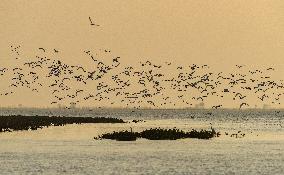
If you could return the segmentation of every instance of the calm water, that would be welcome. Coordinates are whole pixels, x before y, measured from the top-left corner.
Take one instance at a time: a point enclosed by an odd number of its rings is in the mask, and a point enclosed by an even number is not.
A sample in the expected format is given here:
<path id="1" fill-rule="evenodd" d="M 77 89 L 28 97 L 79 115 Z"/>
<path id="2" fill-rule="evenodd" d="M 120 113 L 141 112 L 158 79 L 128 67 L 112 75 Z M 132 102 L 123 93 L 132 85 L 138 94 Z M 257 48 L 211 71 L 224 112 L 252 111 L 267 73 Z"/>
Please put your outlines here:
<path id="1" fill-rule="evenodd" d="M 36 131 L 30 131 L 7 133 L 0 133 L 0 174 L 284 174 L 284 111 L 261 111 L 253 110 L 245 111 L 219 110 L 215 111 L 205 110 L 134 110 L 83 110 L 64 111 L 58 110 L 51 113 L 55 115 L 76 116 L 107 116 L 123 118 L 129 121 L 133 119 L 143 119 L 147 121 L 141 123 L 111 124 L 94 124 L 72 125 L 61 127 L 51 127 Z M 187 139 L 172 141 L 152 141 L 140 139 L 135 142 L 122 142 L 106 140 L 94 140 L 93 137 L 105 132 L 128 129 L 132 127 L 134 131 L 139 131 L 145 128 L 157 127 L 170 128 L 175 127 L 187 130 L 194 128 L 210 128 L 211 125 L 222 133 L 221 137 L 209 140 Z M 30 114 L 51 114 L 49 110 L 25 110 L 21 111 L 9 110 L 1 110 L 0 115 L 13 113 Z M 246 134 L 244 138 L 234 138 L 229 135 L 239 131 Z M 225 132 L 230 133 L 225 136 Z"/>

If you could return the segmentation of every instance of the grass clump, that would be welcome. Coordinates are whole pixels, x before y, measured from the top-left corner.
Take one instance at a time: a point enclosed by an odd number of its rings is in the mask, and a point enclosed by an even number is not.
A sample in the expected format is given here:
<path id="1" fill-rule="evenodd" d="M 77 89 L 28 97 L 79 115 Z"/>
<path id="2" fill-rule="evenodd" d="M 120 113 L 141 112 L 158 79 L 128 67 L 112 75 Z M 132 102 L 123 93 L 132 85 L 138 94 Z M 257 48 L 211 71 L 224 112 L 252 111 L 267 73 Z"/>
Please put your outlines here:
<path id="1" fill-rule="evenodd" d="M 148 129 L 141 131 L 143 132 L 122 131 L 118 132 L 114 131 L 113 133 L 109 133 L 103 134 L 97 138 L 94 139 L 108 139 L 120 141 L 134 141 L 138 138 L 144 138 L 150 140 L 174 140 L 187 138 L 208 139 L 215 137 L 219 137 L 220 133 L 215 131 L 212 127 L 211 130 L 202 130 L 198 131 L 194 129 L 188 132 L 185 132 L 181 130 L 175 128 L 171 129 L 151 128 L 152 129 Z"/>

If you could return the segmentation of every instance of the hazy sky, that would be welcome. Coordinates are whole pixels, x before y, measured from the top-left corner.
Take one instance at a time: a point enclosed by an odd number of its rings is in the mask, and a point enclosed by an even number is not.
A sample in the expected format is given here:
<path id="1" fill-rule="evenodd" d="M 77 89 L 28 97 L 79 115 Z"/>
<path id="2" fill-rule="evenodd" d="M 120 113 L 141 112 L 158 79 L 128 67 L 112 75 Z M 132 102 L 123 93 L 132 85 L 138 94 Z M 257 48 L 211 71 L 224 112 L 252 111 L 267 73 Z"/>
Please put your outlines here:
<path id="1" fill-rule="evenodd" d="M 82 56 L 84 49 L 109 49 L 114 53 L 121 57 L 121 61 L 126 64 L 143 60 L 151 60 L 158 63 L 171 60 L 177 64 L 188 64 L 192 63 L 203 64 L 208 64 L 216 70 L 230 70 L 234 64 L 245 64 L 260 68 L 273 65 L 277 70 L 276 79 L 284 78 L 284 0 L 178 0 L 174 1 L 170 0 L 140 1 L 129 0 L 119 1 L 97 1 L 91 0 L 85 1 L 63 0 L 1 0 L 0 7 L 0 65 L 8 65 L 11 60 L 11 45 L 21 45 L 21 54 L 27 57 L 38 52 L 37 48 L 42 47 L 51 49 L 55 48 L 61 50 L 61 58 L 73 64 L 89 64 L 89 60 Z M 0 105 L 15 105 L 21 102 L 32 106 L 39 103 L 24 95 L 18 95 L 9 99 L 0 98 Z M 100 27 L 89 26 L 89 15 Z M 44 99 L 45 95 L 39 95 Z"/>

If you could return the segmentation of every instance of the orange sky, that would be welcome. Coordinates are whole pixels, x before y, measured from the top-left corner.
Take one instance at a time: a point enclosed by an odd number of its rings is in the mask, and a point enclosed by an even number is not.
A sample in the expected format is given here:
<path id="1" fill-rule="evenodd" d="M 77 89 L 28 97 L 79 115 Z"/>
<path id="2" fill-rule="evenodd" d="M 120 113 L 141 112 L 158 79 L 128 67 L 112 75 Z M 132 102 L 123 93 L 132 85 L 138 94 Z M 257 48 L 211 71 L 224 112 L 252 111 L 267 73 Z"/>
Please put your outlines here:
<path id="1" fill-rule="evenodd" d="M 134 64 L 144 60 L 150 60 L 157 63 L 171 61 L 177 64 L 208 64 L 217 71 L 224 70 L 229 71 L 236 64 L 246 64 L 252 67 L 263 68 L 273 65 L 277 70 L 276 79 L 284 78 L 284 0 L 208 0 L 204 1 L 188 0 L 181 0 L 173 1 L 169 0 L 141 1 L 128 0 L 122 1 L 100 1 L 88 0 L 84 1 L 54 0 L 45 1 L 33 0 L 2 0 L 0 6 L 0 65 L 14 64 L 11 60 L 12 56 L 10 48 L 11 45 L 21 45 L 21 53 L 24 57 L 28 57 L 38 52 L 37 48 L 42 47 L 51 49 L 56 48 L 61 51 L 61 59 L 73 64 L 89 65 L 89 60 L 81 56 L 85 49 L 109 49 L 116 55 L 121 56 L 121 60 L 125 65 L 130 62 Z M 28 97 L 26 93 L 21 93 L 7 99 L 0 97 L 0 106 L 16 105 L 22 103 L 31 106 L 45 106 L 47 97 L 43 94 Z M 89 26 L 89 15 L 100 27 Z M 38 98 L 42 98 L 42 102 L 37 102 Z"/>

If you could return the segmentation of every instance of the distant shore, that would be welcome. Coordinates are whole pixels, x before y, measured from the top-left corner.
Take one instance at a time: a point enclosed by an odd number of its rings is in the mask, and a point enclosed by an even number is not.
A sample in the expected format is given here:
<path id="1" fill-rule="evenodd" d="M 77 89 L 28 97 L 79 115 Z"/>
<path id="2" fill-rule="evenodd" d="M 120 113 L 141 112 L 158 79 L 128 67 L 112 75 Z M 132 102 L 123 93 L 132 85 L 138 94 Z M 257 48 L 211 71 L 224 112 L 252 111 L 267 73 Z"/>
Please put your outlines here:
<path id="1" fill-rule="evenodd" d="M 63 126 L 67 124 L 72 124 L 93 123 L 125 123 L 122 119 L 103 117 L 68 117 L 46 116 L 36 116 L 38 115 L 32 116 L 12 115 L 10 116 L 0 116 L 0 132 L 8 132 L 26 130 L 35 130 L 40 129 L 44 127 L 55 126 Z"/>

